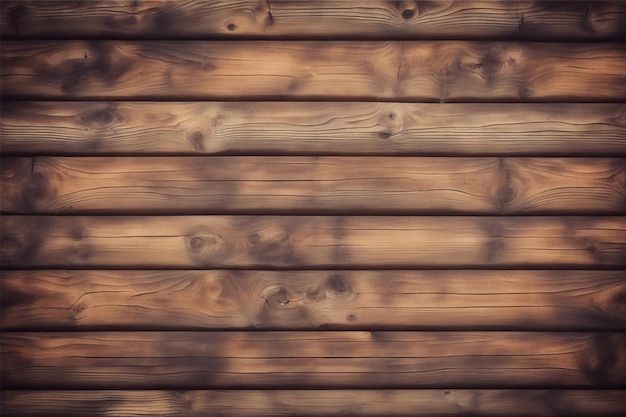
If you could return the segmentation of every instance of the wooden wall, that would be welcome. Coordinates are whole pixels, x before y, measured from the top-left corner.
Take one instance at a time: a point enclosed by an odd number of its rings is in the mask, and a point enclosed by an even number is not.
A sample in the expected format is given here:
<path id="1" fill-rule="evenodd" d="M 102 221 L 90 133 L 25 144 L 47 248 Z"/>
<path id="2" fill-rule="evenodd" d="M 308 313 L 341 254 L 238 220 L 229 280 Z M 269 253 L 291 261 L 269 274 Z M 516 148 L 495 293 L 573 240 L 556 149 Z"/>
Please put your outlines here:
<path id="1" fill-rule="evenodd" d="M 13 0 L 1 3 L 2 132 L 1 357 L 2 409 L 5 416 L 271 416 L 275 415 L 442 416 L 614 416 L 626 413 L 626 5 L 619 1 L 262 1 L 104 0 L 86 2 Z"/>

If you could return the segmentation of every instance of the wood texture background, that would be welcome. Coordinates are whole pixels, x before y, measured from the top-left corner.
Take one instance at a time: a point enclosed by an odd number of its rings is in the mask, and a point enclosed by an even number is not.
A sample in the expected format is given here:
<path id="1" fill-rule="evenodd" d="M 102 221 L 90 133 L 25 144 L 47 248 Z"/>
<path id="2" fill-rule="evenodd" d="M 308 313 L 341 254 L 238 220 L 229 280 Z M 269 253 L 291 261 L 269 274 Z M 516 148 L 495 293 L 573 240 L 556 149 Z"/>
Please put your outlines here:
<path id="1" fill-rule="evenodd" d="M 102 100 L 136 99 L 189 100 L 252 99 L 335 100 L 457 102 L 488 101 L 521 102 L 528 101 L 617 102 L 626 100 L 626 46 L 622 43 L 591 43 L 579 44 L 449 41 L 408 42 L 404 41 L 295 41 L 289 42 L 261 41 L 254 42 L 230 41 L 43 41 L 26 43 L 8 40 L 3 43 L 3 94 L 9 98 L 79 99 Z"/>
<path id="2" fill-rule="evenodd" d="M 6 416 L 249 416 L 300 415 L 307 416 L 614 416 L 626 414 L 626 3 L 619 1 L 267 1 L 101 0 L 86 2 L 11 0 L 0 4 L 1 65 L 0 282 L 0 411 Z"/>

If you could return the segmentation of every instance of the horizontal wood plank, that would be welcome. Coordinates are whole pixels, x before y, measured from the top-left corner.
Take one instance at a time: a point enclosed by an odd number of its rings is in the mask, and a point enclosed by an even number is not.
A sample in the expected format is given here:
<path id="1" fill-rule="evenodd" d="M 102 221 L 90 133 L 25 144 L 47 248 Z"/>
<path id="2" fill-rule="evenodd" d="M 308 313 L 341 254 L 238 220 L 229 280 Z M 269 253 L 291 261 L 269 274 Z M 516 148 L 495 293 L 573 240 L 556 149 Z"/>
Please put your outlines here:
<path id="1" fill-rule="evenodd" d="M 136 99 L 207 100 L 232 99 L 349 100 L 387 100 L 441 102 L 490 101 L 521 102 L 527 101 L 618 102 L 626 100 L 626 43 L 595 43 L 579 44 L 446 41 L 401 42 L 297 41 L 291 42 L 181 41 L 4 41 L 1 47 L 3 98 L 40 99 Z"/>
<path id="2" fill-rule="evenodd" d="M 132 217 L 33 216 L 7 215 L 0 219 L 4 236 L 0 251 L 2 266 L 15 269 L 34 268 L 230 268 L 281 268 L 386 267 L 419 268 L 472 267 L 489 268 L 504 267 L 622 267 L 626 266 L 626 217 L 459 217 L 271 216 L 158 216 Z"/>
<path id="3" fill-rule="evenodd" d="M 626 159 L 554 158 L 449 158 L 351 157 L 135 157 L 122 158 L 32 157 L 2 159 L 0 209 L 4 212 L 30 214 L 70 213 L 77 214 L 215 214 L 223 213 L 254 214 L 352 214 L 499 214 L 611 214 L 626 213 Z"/>
<path id="4" fill-rule="evenodd" d="M 18 102 L 4 101 L 0 121 L 2 144 L 0 152 L 7 154 L 55 154 L 59 155 L 162 154 L 192 155 L 197 154 L 270 154 L 274 155 L 303 154 L 326 155 L 330 154 L 425 155 L 554 155 L 606 156 L 626 155 L 626 105 L 590 103 L 526 104 L 423 104 L 417 103 L 225 102 L 217 103 L 195 102 Z"/>
<path id="5" fill-rule="evenodd" d="M 4 271 L 0 281 L 1 327 L 6 330 L 32 329 L 43 330 L 111 330 L 250 329 L 311 329 L 326 328 L 349 329 L 432 329 L 571 330 L 626 330 L 626 282 L 623 271 L 287 271 L 54 271 Z"/>
<path id="6" fill-rule="evenodd" d="M 262 0 L 189 2 L 181 0 L 103 0 L 81 3 L 58 1 L 13 1 L 3 1 L 0 25 L 2 36 L 16 38 L 142 38 L 195 39 L 220 37 L 237 38 L 334 38 L 381 39 L 398 38 L 421 39 L 479 39 L 588 40 L 625 39 L 626 6 L 618 1 L 569 2 L 557 1 L 404 1 L 393 2 L 373 1 L 348 2 L 340 1 L 300 1 Z"/>
<path id="7" fill-rule="evenodd" d="M 3 409 L 8 415 L 23 417 L 48 417 L 52 415 L 98 417 L 104 415 L 112 417 L 155 416 L 173 416 L 203 417 L 213 415 L 225 417 L 273 416 L 282 415 L 315 416 L 335 416 L 345 412 L 352 416 L 425 416 L 449 416 L 468 414 L 473 416 L 540 417 L 555 415 L 580 416 L 614 416 L 626 414 L 625 391 L 615 390 L 480 390 L 446 389 L 434 390 L 422 389 L 418 390 L 252 390 L 129 391 L 109 390 L 87 391 L 14 391 L 8 390 L 3 392 Z"/>
<path id="8" fill-rule="evenodd" d="M 367 387 L 404 388 L 463 388 L 564 387 L 618 387 L 626 385 L 626 333 L 428 332 L 164 332 L 24 333 L 2 333 L 1 375 L 4 388 L 51 389 L 183 389 L 281 387 L 300 388 L 363 388 Z"/>

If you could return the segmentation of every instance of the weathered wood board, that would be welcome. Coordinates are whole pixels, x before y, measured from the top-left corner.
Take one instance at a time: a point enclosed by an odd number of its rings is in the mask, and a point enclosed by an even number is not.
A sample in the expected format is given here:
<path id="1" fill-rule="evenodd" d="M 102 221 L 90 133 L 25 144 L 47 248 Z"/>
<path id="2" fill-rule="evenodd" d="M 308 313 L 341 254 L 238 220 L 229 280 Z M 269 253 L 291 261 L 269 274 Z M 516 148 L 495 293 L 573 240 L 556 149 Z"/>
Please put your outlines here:
<path id="1" fill-rule="evenodd" d="M 296 388 L 305 386 L 315 388 L 370 388 L 384 386 L 388 388 L 509 387 L 621 387 L 626 383 L 626 333 L 440 332 L 289 332 L 156 332 L 6 333 L 2 340 L 2 383 L 6 388 L 73 389 L 209 389 L 216 386 L 228 388 Z"/>
<path id="2" fill-rule="evenodd" d="M 411 390 L 386 389 L 382 390 L 195 390 L 175 391 L 149 390 L 107 390 L 3 391 L 3 410 L 12 415 L 46 417 L 57 414 L 70 417 L 81 416 L 98 417 L 102 415 L 121 417 L 145 416 L 146 414 L 172 417 L 177 416 L 202 417 L 215 414 L 226 417 L 236 417 L 290 415 L 335 417 L 338 412 L 373 417 L 385 416 L 402 417 L 409 415 L 419 417 L 443 416 L 448 417 L 465 413 L 473 416 L 536 417 L 559 415 L 588 417 L 592 415 L 612 417 L 623 414 L 626 410 L 622 390 L 502 390 L 467 389 Z"/>
<path id="3" fill-rule="evenodd" d="M 623 102 L 626 98 L 626 43 L 587 43 L 579 44 L 451 41 L 373 41 L 369 42 L 331 41 L 251 42 L 229 41 L 73 41 L 4 41 L 0 48 L 4 84 L 2 94 L 6 98 L 29 99 L 79 99 L 102 100 L 128 99 L 175 100 L 222 100 L 234 97 L 250 100 L 336 100 L 456 102 L 493 101 L 508 102 Z"/>
<path id="4" fill-rule="evenodd" d="M 288 268 L 423 268 L 543 268 L 624 268 L 626 264 L 626 217 L 553 217 L 369 216 L 175 216 L 17 216 L 3 216 L 0 220 L 5 239 L 0 244 L 1 263 L 4 268 L 184 268 Z"/>
<path id="5" fill-rule="evenodd" d="M 408 329 L 593 330 L 626 330 L 626 282 L 623 271 L 575 271 L 570 270 L 536 271 L 486 270 L 357 271 L 343 270 L 321 271 L 253 271 L 231 270 L 210 271 L 56 270 L 33 270 L 29 271 L 5 271 L 0 281 L 1 327 L 7 330 L 41 329 L 46 330 L 95 330 L 266 329 Z"/>
<path id="6" fill-rule="evenodd" d="M 5 212 L 30 214 L 53 213 L 166 214 L 261 213 L 309 214 L 313 213 L 406 214 L 610 214 L 626 213 L 626 159 L 606 158 L 494 158 L 312 157 L 152 157 L 116 158 L 40 157 L 3 159 L 0 179 L 4 186 L 0 194 L 0 209 Z"/>
<path id="7" fill-rule="evenodd" d="M 166 102 L 4 101 L 0 122 L 3 154 L 26 154 L 87 155 L 188 155 L 211 154 L 268 155 L 337 155 L 456 156 L 479 155 L 626 156 L 626 104 L 588 103 L 516 104 L 510 103 L 454 104 L 438 105 L 419 103 L 311 102 Z"/>
<path id="8" fill-rule="evenodd" d="M 569 2 L 561 1 L 373 1 L 347 2 L 339 0 L 306 1 L 262 0 L 189 2 L 182 0 L 101 0 L 72 4 L 62 1 L 10 1 L 4 1 L 0 11 L 0 32 L 3 37 L 28 38 L 164 38 L 173 39 L 226 37 L 233 38 L 311 38 L 334 39 L 341 38 L 372 39 L 481 39 L 570 40 L 622 40 L 626 38 L 626 6 L 618 1 Z"/>
<path id="9" fill-rule="evenodd" d="M 626 1 L 477 1 L 95 0 L 87 2 L 8 0 L 0 3 L 0 234 L 0 411 L 7 416 L 389 416 L 620 416 L 626 411 Z"/>

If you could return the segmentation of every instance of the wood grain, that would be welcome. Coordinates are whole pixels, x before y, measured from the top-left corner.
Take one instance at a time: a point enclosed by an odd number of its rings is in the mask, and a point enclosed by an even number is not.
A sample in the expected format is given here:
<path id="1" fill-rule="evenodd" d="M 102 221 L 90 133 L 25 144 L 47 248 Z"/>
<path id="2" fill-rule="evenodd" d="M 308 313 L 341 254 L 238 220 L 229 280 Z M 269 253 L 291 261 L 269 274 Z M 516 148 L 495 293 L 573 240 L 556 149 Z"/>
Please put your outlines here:
<path id="1" fill-rule="evenodd" d="M 441 102 L 501 101 L 508 102 L 618 102 L 626 100 L 626 43 L 597 43 L 577 44 L 446 41 L 400 42 L 375 42 L 323 41 L 295 42 L 181 41 L 4 41 L 1 47 L 3 98 L 78 99 L 109 100 L 113 99 L 198 100 L 242 99 L 335 100 L 387 100 Z"/>
<path id="2" fill-rule="evenodd" d="M 492 214 L 496 213 L 519 214 L 611 214 L 626 213 L 626 159 L 521 158 L 431 158 L 379 157 L 185 157 L 167 158 L 139 157 L 123 158 L 31 157 L 33 158 L 2 158 L 0 210 L 11 213 L 136 214 L 214 214 L 218 213 L 259 214 L 350 214 L 356 212 L 360 214 Z"/>
<path id="3" fill-rule="evenodd" d="M 2 339 L 1 377 L 3 388 L 63 389 L 182 389 L 282 387 L 299 388 L 455 388 L 570 387 L 618 387 L 626 384 L 626 333 L 436 332 L 287 332 L 153 332 L 37 333 L 3 333 Z"/>
<path id="4" fill-rule="evenodd" d="M 349 2 L 337 1 L 297 1 L 263 0 L 186 2 L 182 0 L 152 0 L 146 1 L 114 0 L 79 3 L 28 0 L 30 1 L 6 1 L 2 4 L 0 25 L 2 37 L 23 38 L 132 38 L 205 39 L 217 37 L 240 38 L 289 38 L 422 39 L 489 39 L 564 40 L 625 39 L 626 7 L 619 1 L 568 2 L 556 1 L 405 1 L 392 2 L 374 1 Z"/>
<path id="5" fill-rule="evenodd" d="M 344 154 L 357 155 L 532 155 L 626 156 L 626 105 L 590 103 L 526 104 L 422 104 L 418 103 L 250 102 L 190 103 L 180 102 L 19 102 L 4 101 L 0 125 L 3 154 L 108 155 L 112 154 L 155 155 L 235 154 L 312 155 Z"/>
<path id="6" fill-rule="evenodd" d="M 89 330 L 272 329 L 446 329 L 557 330 L 626 330 L 626 283 L 624 271 L 282 271 L 80 271 L 53 270 L 49 271 L 4 271 L 1 281 L 1 325 L 4 330 Z"/>
<path id="7" fill-rule="evenodd" d="M 125 391 L 115 390 L 83 391 L 15 391 L 7 390 L 3 392 L 3 409 L 8 415 L 24 417 L 48 417 L 52 415 L 96 417 L 104 415 L 112 417 L 155 416 L 176 416 L 203 417 L 213 415 L 225 417 L 294 415 L 301 416 L 336 416 L 340 413 L 348 413 L 352 416 L 425 416 L 449 416 L 468 414 L 473 416 L 540 417 L 555 415 L 580 416 L 616 416 L 626 413 L 626 406 L 623 399 L 626 392 L 618 390 L 479 390 L 447 389 L 435 390 L 421 389 L 415 390 L 252 390 Z"/>
<path id="8" fill-rule="evenodd" d="M 586 267 L 624 267 L 626 260 L 626 217 L 420 217 L 312 216 L 179 216 L 175 217 L 91 216 L 14 216 L 3 216 L 0 220 L 4 236 L 0 251 L 2 266 L 15 269 L 32 268 L 243 268 L 291 268 L 308 267 L 323 268 L 346 267 L 391 268 L 470 267 L 474 268 L 519 267 L 581 268 Z"/>

